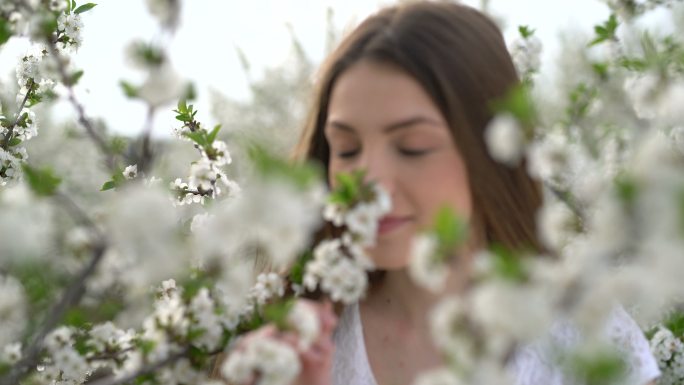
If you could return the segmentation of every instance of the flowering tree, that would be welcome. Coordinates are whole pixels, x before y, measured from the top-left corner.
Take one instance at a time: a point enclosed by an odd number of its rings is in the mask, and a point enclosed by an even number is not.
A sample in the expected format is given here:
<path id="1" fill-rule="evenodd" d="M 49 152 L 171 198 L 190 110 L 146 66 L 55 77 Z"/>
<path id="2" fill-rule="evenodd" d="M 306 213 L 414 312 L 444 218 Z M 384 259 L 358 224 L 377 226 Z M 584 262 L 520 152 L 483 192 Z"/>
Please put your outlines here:
<path id="1" fill-rule="evenodd" d="M 28 37 L 34 46 L 17 64 L 16 79 L 2 85 L 0 124 L 0 380 L 4 384 L 116 384 L 129 383 L 214 384 L 209 375 L 213 355 L 234 349 L 235 337 L 269 323 L 294 332 L 300 340 L 295 347 L 269 338 L 255 338 L 221 365 L 222 376 L 238 384 L 258 375 L 259 384 L 288 384 L 300 371 L 297 352 L 308 348 L 322 328 L 311 308 L 292 298 L 320 289 L 336 302 L 353 303 L 364 295 L 372 262 L 364 250 L 373 244 L 378 221 L 392 204 L 379 186 L 362 184 L 362 174 L 338 175 L 338 190 L 327 192 L 316 165 L 286 163 L 244 132 L 285 121 L 294 128 L 304 101 L 286 109 L 274 85 L 305 96 L 312 66 L 300 49 L 295 51 L 296 72 L 273 71 L 265 83 L 252 83 L 257 107 L 240 105 L 216 96 L 216 113 L 229 131 L 197 121 L 193 87 L 175 71 L 163 44 L 133 41 L 127 51 L 131 63 L 147 75 L 141 84 L 121 81 L 122 90 L 149 110 L 140 138 L 123 138 L 109 132 L 91 116 L 73 91 L 84 71 L 74 67 L 69 55 L 80 47 L 86 14 L 96 4 L 62 0 L 4 0 L 0 5 L 0 46 L 11 38 Z M 417 384 L 507 383 L 510 349 L 535 340 L 559 318 L 573 320 L 590 338 L 597 335 L 615 300 L 632 309 L 647 328 L 666 383 L 681 383 L 683 376 L 682 318 L 676 312 L 684 239 L 684 115 L 684 51 L 681 33 L 659 37 L 640 30 L 635 20 L 653 8 L 673 5 L 662 1 L 608 1 L 612 14 L 576 52 L 573 74 L 559 108 L 536 93 L 535 82 L 541 45 L 531 27 L 521 27 L 511 52 L 524 84 L 497 104 L 498 114 L 487 129 L 486 139 L 493 157 L 506 165 L 528 160 L 529 172 L 545 185 L 546 200 L 538 219 L 541 238 L 556 258 L 525 258 L 516 250 L 483 250 L 477 258 L 477 284 L 463 296 L 446 298 L 430 315 L 436 345 L 443 351 L 449 365 L 417 378 Z M 445 266 L 451 252 L 465 237 L 465 226 L 450 212 L 442 211 L 433 228 L 416 239 L 409 273 L 428 290 L 439 291 L 449 275 Z M 560 357 L 568 371 L 592 384 L 625 383 L 623 355 L 589 338 Z M 173 102 L 178 122 L 173 141 L 154 143 L 150 131 L 155 112 Z M 147 0 L 148 7 L 163 29 L 176 29 L 181 8 L 178 0 Z M 77 114 L 77 121 L 61 130 L 51 129 L 46 106 L 56 99 L 67 99 Z"/>

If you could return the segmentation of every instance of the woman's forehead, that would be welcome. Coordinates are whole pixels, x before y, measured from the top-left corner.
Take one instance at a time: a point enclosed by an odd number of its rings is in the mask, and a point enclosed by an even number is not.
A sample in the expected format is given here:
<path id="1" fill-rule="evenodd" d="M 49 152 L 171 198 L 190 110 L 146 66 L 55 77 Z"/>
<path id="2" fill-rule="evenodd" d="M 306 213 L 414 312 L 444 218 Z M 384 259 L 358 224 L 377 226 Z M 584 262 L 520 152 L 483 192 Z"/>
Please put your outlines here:
<path id="1" fill-rule="evenodd" d="M 414 119 L 418 119 L 427 122 L 443 123 L 444 120 L 438 108 L 432 101 L 429 95 L 415 79 L 396 67 L 391 65 L 367 61 L 361 61 L 343 72 L 336 81 L 331 91 L 330 99 L 327 116 L 326 126 L 337 123 L 349 126 L 362 125 L 371 125 L 379 127 L 386 127 Z"/>

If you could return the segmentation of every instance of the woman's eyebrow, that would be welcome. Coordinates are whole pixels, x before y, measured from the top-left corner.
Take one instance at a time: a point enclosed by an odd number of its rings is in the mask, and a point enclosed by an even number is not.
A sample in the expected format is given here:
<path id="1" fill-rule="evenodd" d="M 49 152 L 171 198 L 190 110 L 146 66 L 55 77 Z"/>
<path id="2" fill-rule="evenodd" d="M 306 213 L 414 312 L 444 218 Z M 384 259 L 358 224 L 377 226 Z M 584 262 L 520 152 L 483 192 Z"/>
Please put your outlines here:
<path id="1" fill-rule="evenodd" d="M 442 126 L 443 124 L 441 121 L 423 116 L 415 116 L 410 118 L 389 124 L 383 128 L 383 133 L 388 133 L 413 126 L 419 124 L 426 124 L 436 126 Z M 356 129 L 351 125 L 339 120 L 332 120 L 327 123 L 328 126 L 344 131 L 355 133 Z"/>

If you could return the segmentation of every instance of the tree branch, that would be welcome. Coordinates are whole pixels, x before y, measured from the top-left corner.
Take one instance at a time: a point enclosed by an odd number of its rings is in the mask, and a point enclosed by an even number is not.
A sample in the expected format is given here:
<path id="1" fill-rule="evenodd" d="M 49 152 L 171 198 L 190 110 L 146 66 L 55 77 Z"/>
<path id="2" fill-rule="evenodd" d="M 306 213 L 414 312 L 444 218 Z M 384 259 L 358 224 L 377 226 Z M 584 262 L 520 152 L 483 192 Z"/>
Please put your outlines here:
<path id="1" fill-rule="evenodd" d="M 89 262 L 79 273 L 63 295 L 59 302 L 49 311 L 46 319 L 32 341 L 27 347 L 21 360 L 14 365 L 9 373 L 0 379 L 0 385 L 15 385 L 21 379 L 28 374 L 28 371 L 38 364 L 45 337 L 55 328 L 62 319 L 65 313 L 75 304 L 79 302 L 85 292 L 85 282 L 95 271 L 107 248 L 106 241 L 94 224 L 76 204 L 65 195 L 59 193 L 56 197 L 66 204 L 63 206 L 76 220 L 89 226 L 98 234 L 98 239 L 93 248 L 92 256 Z"/>

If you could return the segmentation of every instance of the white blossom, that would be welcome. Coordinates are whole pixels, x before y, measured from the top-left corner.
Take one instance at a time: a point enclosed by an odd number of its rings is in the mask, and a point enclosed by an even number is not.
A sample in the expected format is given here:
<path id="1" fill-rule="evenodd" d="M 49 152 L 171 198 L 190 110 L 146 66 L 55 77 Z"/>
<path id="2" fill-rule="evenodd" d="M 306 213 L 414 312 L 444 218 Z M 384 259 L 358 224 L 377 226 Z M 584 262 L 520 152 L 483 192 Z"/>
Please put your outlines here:
<path id="1" fill-rule="evenodd" d="M 128 165 L 124 170 L 122 173 L 125 178 L 131 180 L 129 179 L 133 179 L 137 177 L 137 164 L 133 164 L 135 165 Z"/>
<path id="2" fill-rule="evenodd" d="M 319 317 L 316 311 L 309 305 L 303 302 L 297 301 L 288 314 L 287 319 L 288 325 L 295 331 L 298 336 L 298 348 L 302 351 L 307 351 L 311 346 L 319 337 L 321 327 Z"/>
<path id="3" fill-rule="evenodd" d="M 365 270 L 348 258 L 341 258 L 326 271 L 322 277 L 321 282 L 321 288 L 328 293 L 333 301 L 340 301 L 346 304 L 351 304 L 356 302 L 362 298 L 365 294 L 368 283 L 367 274 Z"/>
<path id="4" fill-rule="evenodd" d="M 522 130 L 516 118 L 507 113 L 495 116 L 485 129 L 485 140 L 491 156 L 496 160 L 510 166 L 514 166 L 518 163 L 523 152 L 525 142 Z"/>
<path id="5" fill-rule="evenodd" d="M 414 282 L 420 286 L 432 292 L 440 292 L 445 286 L 449 273 L 447 264 L 443 261 L 437 260 L 437 241 L 434 236 L 422 234 L 414 238 L 411 249 L 411 257 L 409 265 L 409 273 Z"/>
<path id="6" fill-rule="evenodd" d="M 21 359 L 22 355 L 22 345 L 19 341 L 14 343 L 11 343 L 4 346 L 2 352 L 0 356 L 0 360 L 4 362 L 9 364 L 13 364 L 17 362 Z"/>
<path id="7" fill-rule="evenodd" d="M 534 73 L 538 72 L 541 64 L 541 58 L 542 44 L 540 39 L 533 35 L 526 37 L 519 37 L 511 44 L 510 53 L 519 75 L 524 78 L 529 76 Z"/>
<path id="8" fill-rule="evenodd" d="M 138 90 L 137 95 L 151 106 L 156 107 L 162 106 L 179 99 L 186 90 L 187 84 L 170 64 L 166 63 L 153 70 L 148 72 L 148 76 Z"/>
<path id="9" fill-rule="evenodd" d="M 537 214 L 537 222 L 538 232 L 542 241 L 550 248 L 557 250 L 563 247 L 572 237 L 576 232 L 579 220 L 565 202 L 555 201 L 549 201 L 543 205 Z"/>
<path id="10" fill-rule="evenodd" d="M 252 290 L 251 296 L 254 298 L 259 305 L 264 305 L 270 300 L 283 296 L 285 292 L 285 283 L 283 279 L 280 275 L 270 272 L 272 273 L 262 273 L 257 276 L 257 281 Z"/>
<path id="11" fill-rule="evenodd" d="M 215 301 L 211 297 L 208 288 L 202 288 L 192 300 L 189 305 L 188 309 L 192 315 L 195 322 L 196 327 L 200 328 L 204 332 L 196 339 L 195 344 L 210 350 L 216 349 L 221 340 L 223 330 L 220 318 L 216 313 Z"/>
<path id="12" fill-rule="evenodd" d="M 271 339 L 262 337 L 250 340 L 245 344 L 244 349 L 232 352 L 221 368 L 222 375 L 230 382 L 236 384 L 245 384 L 259 374 L 256 385 L 289 385 L 300 372 L 301 365 L 297 354 L 294 349 L 284 343 Z"/>

